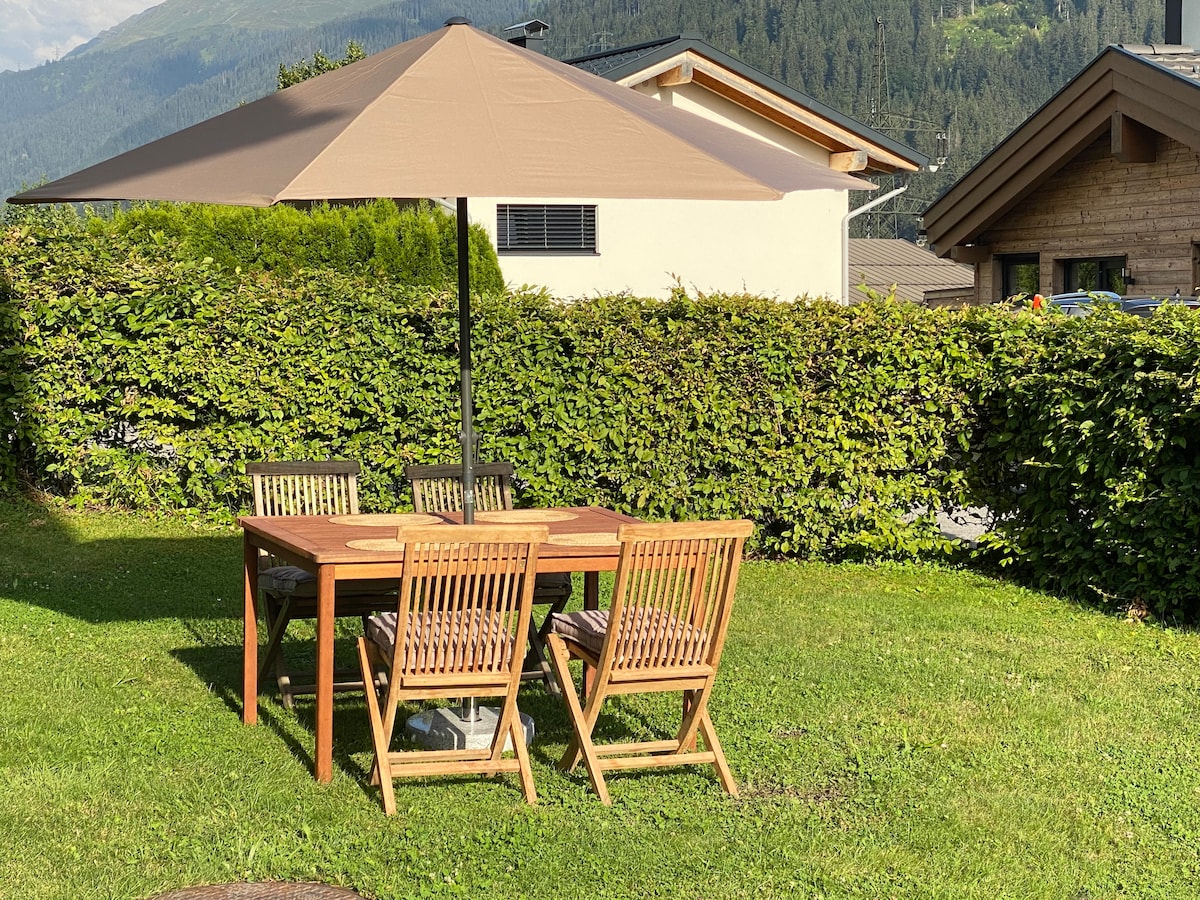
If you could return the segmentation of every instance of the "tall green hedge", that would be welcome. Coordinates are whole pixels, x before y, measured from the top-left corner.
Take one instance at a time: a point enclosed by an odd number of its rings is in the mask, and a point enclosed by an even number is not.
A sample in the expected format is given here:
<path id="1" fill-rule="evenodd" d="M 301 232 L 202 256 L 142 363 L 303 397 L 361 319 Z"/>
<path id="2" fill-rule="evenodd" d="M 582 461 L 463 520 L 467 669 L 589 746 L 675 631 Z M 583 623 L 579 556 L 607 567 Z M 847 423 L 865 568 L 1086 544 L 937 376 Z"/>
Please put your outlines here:
<path id="1" fill-rule="evenodd" d="M 146 246 L 166 246 L 198 262 L 207 258 L 228 268 L 285 273 L 312 268 L 324 268 L 385 278 L 401 285 L 441 288 L 456 286 L 457 249 L 455 217 L 438 206 L 423 201 L 399 206 L 388 198 L 361 204 L 332 206 L 320 203 L 304 210 L 286 206 L 255 208 L 197 204 L 143 203 L 86 218 L 87 227 L 94 236 L 124 235 Z M 469 251 L 473 287 L 484 292 L 503 291 L 504 283 L 496 254 L 486 230 L 476 224 L 469 229 Z"/>
<path id="2" fill-rule="evenodd" d="M 1200 400 L 1196 391 L 1200 367 L 1200 317 L 1183 308 L 1166 306 L 1148 320 L 1105 309 L 1085 319 L 1024 314 L 1014 319 L 977 318 L 973 321 L 980 354 L 990 363 L 976 396 L 977 430 L 971 443 L 975 462 L 970 468 L 972 496 L 996 513 L 997 525 L 985 540 L 985 550 L 1038 584 L 1078 597 L 1193 619 L 1200 611 Z"/>
<path id="3" fill-rule="evenodd" d="M 533 503 L 601 503 L 653 518 L 748 515 L 763 524 L 764 546 L 781 552 L 828 556 L 913 555 L 942 541 L 928 519 L 903 516 L 915 504 L 935 508 L 959 477 L 944 466 L 946 441 L 954 441 L 968 410 L 965 391 L 975 362 L 936 315 L 884 304 L 852 310 L 732 296 L 658 303 L 614 296 L 564 306 L 544 296 L 484 294 L 476 300 L 476 392 L 483 456 L 510 459 L 521 475 L 524 500 Z M 363 461 L 365 502 L 378 508 L 408 502 L 398 485 L 404 464 L 456 458 L 458 427 L 457 304 L 452 293 L 409 288 L 325 269 L 249 274 L 170 254 L 109 229 L 85 241 L 59 231 L 14 226 L 5 233 L 5 261 L 15 293 L 4 320 L 14 338 L 0 382 L 6 384 L 5 423 L 15 436 L 8 467 L 78 501 L 219 511 L 245 505 L 246 487 L 238 465 L 248 459 L 347 456 Z"/>
<path id="4" fill-rule="evenodd" d="M 757 552 L 827 559 L 915 558 L 949 549 L 932 516 L 941 507 L 981 503 L 998 517 L 979 552 L 1021 578 L 1066 594 L 1190 619 L 1200 614 L 1200 556 L 1193 547 L 1200 524 L 1200 418 L 1195 381 L 1200 362 L 1200 317 L 1173 308 L 1147 320 L 1102 311 L 1087 319 L 1002 310 L 934 311 L 883 301 L 847 308 L 825 303 L 783 304 L 751 296 L 676 296 L 664 303 L 616 295 L 563 304 L 539 293 L 493 293 L 475 298 L 475 380 L 481 457 L 511 460 L 519 473 L 519 501 L 535 505 L 599 503 L 652 519 L 748 516 L 758 522 Z M 458 458 L 457 303 L 453 293 L 326 267 L 243 272 L 178 249 L 175 238 L 107 227 L 86 233 L 56 218 L 32 216 L 6 225 L 0 241 L 0 475 L 9 486 L 21 479 L 76 501 L 171 509 L 224 518 L 248 504 L 244 460 L 346 456 L 362 461 L 365 509 L 405 508 L 404 465 Z"/>

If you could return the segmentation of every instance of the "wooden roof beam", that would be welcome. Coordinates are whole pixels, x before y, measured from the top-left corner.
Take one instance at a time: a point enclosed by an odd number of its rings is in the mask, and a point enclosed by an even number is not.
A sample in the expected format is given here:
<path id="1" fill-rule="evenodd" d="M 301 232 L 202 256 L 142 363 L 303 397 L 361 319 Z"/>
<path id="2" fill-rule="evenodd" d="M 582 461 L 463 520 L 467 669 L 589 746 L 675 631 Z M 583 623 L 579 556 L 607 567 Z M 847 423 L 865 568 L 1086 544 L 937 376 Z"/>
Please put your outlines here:
<path id="1" fill-rule="evenodd" d="M 1157 133 L 1117 110 L 1113 112 L 1111 119 L 1110 135 L 1112 157 L 1125 164 L 1146 164 L 1155 162 L 1157 158 Z"/>
<path id="2" fill-rule="evenodd" d="M 992 222 L 1034 191 L 1071 159 L 1109 128 L 1115 103 L 1110 98 L 1076 121 L 1053 139 L 1027 156 L 1008 160 L 991 172 L 975 190 L 975 205 L 943 232 L 939 231 L 936 241 L 927 214 L 926 226 L 930 239 L 938 248 L 970 243 Z"/>
<path id="3" fill-rule="evenodd" d="M 830 153 L 829 167 L 835 171 L 850 172 L 864 171 L 868 164 L 868 153 L 863 150 Z"/>
<path id="4" fill-rule="evenodd" d="M 1128 115 L 1136 115 L 1139 122 L 1152 130 L 1169 137 L 1200 153 L 1200 130 L 1193 125 L 1200 117 L 1200 92 L 1183 78 L 1185 93 L 1168 94 L 1137 82 L 1122 75 L 1118 75 L 1114 85 L 1118 93 L 1117 108 Z"/>
<path id="5" fill-rule="evenodd" d="M 972 265 L 986 262 L 991 256 L 991 247 L 987 245 L 956 245 L 951 247 L 949 255 L 955 262 Z"/>
<path id="6" fill-rule="evenodd" d="M 1072 90 L 1056 97 L 1003 141 L 984 161 L 968 173 L 926 211 L 925 224 L 929 240 L 942 256 L 950 246 L 970 243 L 993 219 L 1033 190 L 1070 158 L 1072 152 L 1084 147 L 1109 127 L 1112 112 L 1116 109 L 1110 77 L 1103 76 L 1091 82 L 1078 81 L 1071 85 Z M 1061 119 L 1071 105 L 1089 112 L 1081 114 L 1066 130 L 1059 131 Z"/>
<path id="7" fill-rule="evenodd" d="M 672 87 L 691 83 L 693 79 L 693 66 L 690 60 L 686 60 L 680 64 L 656 76 L 656 83 L 659 88 Z"/>

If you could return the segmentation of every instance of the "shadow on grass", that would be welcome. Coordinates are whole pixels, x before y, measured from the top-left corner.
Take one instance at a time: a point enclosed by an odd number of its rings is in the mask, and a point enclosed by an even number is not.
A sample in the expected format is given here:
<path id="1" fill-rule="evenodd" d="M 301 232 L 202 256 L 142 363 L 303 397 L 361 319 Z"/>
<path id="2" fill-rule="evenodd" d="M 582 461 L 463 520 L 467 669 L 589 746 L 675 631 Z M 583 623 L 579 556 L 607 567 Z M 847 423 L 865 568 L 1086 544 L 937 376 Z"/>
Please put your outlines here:
<path id="1" fill-rule="evenodd" d="M 70 522 L 70 515 L 24 499 L 0 498 L 0 538 L 6 549 L 0 561 L 0 596 L 39 607 L 94 624 L 175 619 L 185 621 L 241 617 L 241 539 L 236 533 L 197 532 L 194 536 L 169 537 L 137 536 L 136 531 L 150 531 L 155 527 L 130 518 L 129 536 L 82 539 Z"/>

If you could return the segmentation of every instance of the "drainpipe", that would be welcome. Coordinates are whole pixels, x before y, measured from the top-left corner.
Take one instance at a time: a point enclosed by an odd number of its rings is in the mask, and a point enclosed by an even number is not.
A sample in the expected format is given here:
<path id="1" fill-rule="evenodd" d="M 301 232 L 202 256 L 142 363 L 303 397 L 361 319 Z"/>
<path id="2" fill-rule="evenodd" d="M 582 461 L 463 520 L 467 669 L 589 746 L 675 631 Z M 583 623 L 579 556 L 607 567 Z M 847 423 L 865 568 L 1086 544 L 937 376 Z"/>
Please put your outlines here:
<path id="1" fill-rule="evenodd" d="M 905 192 L 908 188 L 907 181 L 899 187 L 848 212 L 842 220 L 842 248 L 843 270 L 841 305 L 849 305 L 849 226 L 850 220 Z"/>

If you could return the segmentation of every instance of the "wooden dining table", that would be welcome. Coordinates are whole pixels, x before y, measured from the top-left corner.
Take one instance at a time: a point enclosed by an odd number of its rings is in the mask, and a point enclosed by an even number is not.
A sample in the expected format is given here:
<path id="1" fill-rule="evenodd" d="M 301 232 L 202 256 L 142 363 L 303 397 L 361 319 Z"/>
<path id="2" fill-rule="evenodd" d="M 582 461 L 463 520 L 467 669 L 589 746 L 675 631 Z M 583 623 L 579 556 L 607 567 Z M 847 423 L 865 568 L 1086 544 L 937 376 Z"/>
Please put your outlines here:
<path id="1" fill-rule="evenodd" d="M 332 780 L 332 743 L 334 672 L 333 657 L 336 583 L 341 580 L 401 578 L 404 551 L 395 544 L 396 527 L 407 522 L 440 520 L 450 527 L 462 521 L 462 513 L 374 514 L 336 516 L 239 517 L 244 539 L 244 601 L 243 722 L 248 725 L 258 722 L 258 569 L 261 550 L 315 575 L 317 594 L 316 648 L 317 661 L 314 772 L 317 782 Z M 599 572 L 615 570 L 619 551 L 616 535 L 620 525 L 639 520 L 601 506 L 525 509 L 476 513 L 476 524 L 511 522 L 545 523 L 550 531 L 550 541 L 540 546 L 538 572 L 584 572 L 584 607 L 593 609 L 599 606 Z"/>

